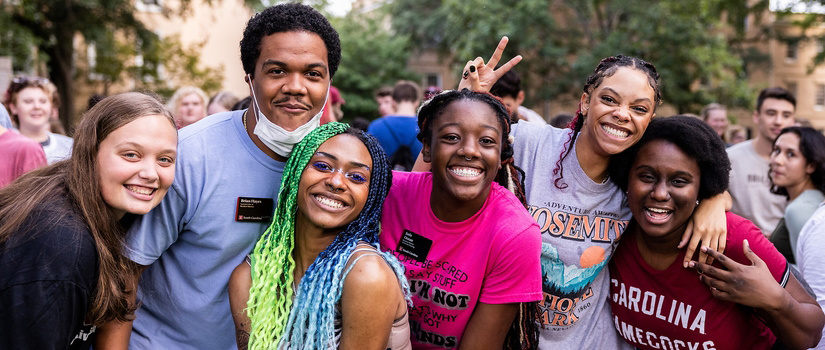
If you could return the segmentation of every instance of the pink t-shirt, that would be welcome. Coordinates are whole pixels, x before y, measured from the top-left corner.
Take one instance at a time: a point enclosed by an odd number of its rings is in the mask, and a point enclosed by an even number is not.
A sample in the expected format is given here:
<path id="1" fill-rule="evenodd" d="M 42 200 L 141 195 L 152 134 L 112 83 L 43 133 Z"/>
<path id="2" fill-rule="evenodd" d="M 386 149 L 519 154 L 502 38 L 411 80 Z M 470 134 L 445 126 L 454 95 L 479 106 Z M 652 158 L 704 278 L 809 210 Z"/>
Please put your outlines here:
<path id="1" fill-rule="evenodd" d="M 714 298 L 695 270 L 682 268 L 684 249 L 670 266 L 662 271 L 654 269 L 645 262 L 638 250 L 636 233 L 625 232 L 620 245 L 609 264 L 611 279 L 611 305 L 614 316 L 614 325 L 627 342 L 640 349 L 770 349 L 776 338 L 768 327 L 748 307 Z M 753 252 L 765 262 L 775 280 L 784 287 L 790 274 L 785 259 L 753 223 L 731 213 L 727 213 L 727 241 L 725 256 L 744 265 L 752 265 L 743 252 L 743 241 L 747 239 Z M 714 266 L 721 268 L 717 261 Z"/>
<path id="2" fill-rule="evenodd" d="M 541 299 L 541 277 L 540 262 L 541 238 L 538 226 L 515 196 L 504 188 L 494 183 L 490 194 L 480 211 L 465 221 L 452 223 L 439 220 L 433 213 L 429 204 L 432 186 L 432 173 L 393 172 L 392 186 L 384 203 L 380 241 L 383 248 L 392 252 L 403 263 L 411 287 L 413 306 L 410 310 L 410 322 L 413 347 L 417 349 L 458 348 L 463 333 L 477 303 L 498 304 L 535 301 Z"/>
<path id="3" fill-rule="evenodd" d="M 46 164 L 46 158 L 43 149 L 40 144 L 11 130 L 8 130 L 0 134 L 0 187 L 3 187 L 10 183 L 18 177 L 29 171 Z"/>

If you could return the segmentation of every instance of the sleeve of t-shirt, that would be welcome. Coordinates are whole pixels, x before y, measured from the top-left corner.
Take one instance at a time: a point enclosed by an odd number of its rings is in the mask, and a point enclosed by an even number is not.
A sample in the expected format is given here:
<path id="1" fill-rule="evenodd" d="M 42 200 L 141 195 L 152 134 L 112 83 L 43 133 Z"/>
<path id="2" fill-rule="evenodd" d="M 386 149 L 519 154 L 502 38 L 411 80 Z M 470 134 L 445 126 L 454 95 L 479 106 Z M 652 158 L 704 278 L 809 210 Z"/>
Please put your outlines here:
<path id="1" fill-rule="evenodd" d="M 523 169 L 535 166 L 538 162 L 537 155 L 542 153 L 537 150 L 544 145 L 553 145 L 556 136 L 559 130 L 549 125 L 540 125 L 522 120 L 511 126 L 511 132 L 510 134 L 513 138 L 514 161 L 517 166 Z"/>
<path id="2" fill-rule="evenodd" d="M 777 282 L 784 287 L 789 279 L 790 273 L 786 259 L 762 233 L 760 229 L 751 222 L 743 218 L 729 213 L 728 218 L 729 225 L 728 228 L 728 244 L 725 250 L 725 255 L 738 262 L 745 265 L 752 265 L 751 261 L 746 257 L 743 250 L 744 244 L 744 239 L 748 240 L 751 250 L 765 262 L 772 275 Z"/>
<path id="3" fill-rule="evenodd" d="M 146 266 L 150 265 L 160 257 L 162 253 L 178 239 L 179 234 L 183 229 L 183 219 L 187 206 L 186 200 L 181 196 L 179 182 L 180 178 L 178 173 L 174 182 L 159 205 L 148 213 L 138 218 L 130 229 L 126 241 L 126 252 L 128 257 L 137 264 Z"/>
<path id="4" fill-rule="evenodd" d="M 820 206 L 811 218 L 804 226 L 801 231 L 798 243 L 794 253 L 797 265 L 803 277 L 816 294 L 816 298 L 821 307 L 825 308 L 825 264 L 822 263 L 823 256 L 825 256 L 825 227 L 825 206 Z"/>
<path id="5" fill-rule="evenodd" d="M 798 240 L 802 228 L 808 220 L 813 214 L 816 209 L 816 205 L 806 205 L 802 204 L 794 210 L 786 211 L 784 219 L 788 232 L 792 250 L 794 250 Z"/>
<path id="6" fill-rule="evenodd" d="M 497 304 L 536 301 L 541 299 L 541 272 L 540 267 L 541 245 L 541 234 L 538 227 L 535 223 L 524 230 L 513 236 L 501 245 L 491 272 L 485 277 L 480 296 L 479 301 L 488 304 Z"/>

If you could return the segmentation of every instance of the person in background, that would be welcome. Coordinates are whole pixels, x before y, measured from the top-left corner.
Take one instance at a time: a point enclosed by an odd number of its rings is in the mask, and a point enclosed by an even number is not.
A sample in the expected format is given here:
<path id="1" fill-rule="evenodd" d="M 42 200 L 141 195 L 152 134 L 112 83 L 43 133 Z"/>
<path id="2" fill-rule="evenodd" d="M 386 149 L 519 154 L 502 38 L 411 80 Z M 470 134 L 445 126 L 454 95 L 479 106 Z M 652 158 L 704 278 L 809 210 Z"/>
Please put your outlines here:
<path id="1" fill-rule="evenodd" d="M 7 129 L 13 129 L 13 127 L 11 119 L 5 107 L 1 102 L 0 105 L 0 126 L 1 126 Z"/>
<path id="2" fill-rule="evenodd" d="M 368 128 L 370 124 L 370 120 L 362 117 L 355 117 L 350 124 L 351 124 L 351 126 L 362 131 L 367 132 Z"/>
<path id="3" fill-rule="evenodd" d="M 192 124 L 206 117 L 207 113 L 206 107 L 208 98 L 205 92 L 199 88 L 191 86 L 187 86 L 178 88 L 168 102 L 167 107 L 172 111 L 179 128 L 182 128 Z"/>
<path id="4" fill-rule="evenodd" d="M 251 95 L 246 97 L 238 101 L 231 109 L 231 111 L 241 110 L 245 110 L 248 109 L 251 104 L 252 99 Z"/>
<path id="5" fill-rule="evenodd" d="M 71 154 L 73 141 L 69 137 L 51 132 L 51 120 L 57 108 L 57 89 L 47 78 L 19 76 L 14 78 L 8 88 L 5 102 L 11 112 L 12 120 L 17 126 L 18 131 L 23 135 L 40 143 L 43 149 L 49 164 L 69 158 Z"/>
<path id="6" fill-rule="evenodd" d="M 524 120 L 535 124 L 546 125 L 547 123 L 539 114 L 521 105 L 525 99 L 525 93 L 522 89 L 520 75 L 513 70 L 510 70 L 501 77 L 492 87 L 490 91 L 493 95 L 499 97 L 511 112 L 511 122 L 516 123 L 520 120 Z"/>
<path id="7" fill-rule="evenodd" d="M 774 87 L 762 90 L 758 96 L 756 108 L 753 114 L 753 120 L 757 127 L 756 137 L 726 149 L 731 162 L 730 183 L 729 192 L 733 202 L 731 211 L 751 221 L 758 226 L 767 237 L 773 232 L 783 215 L 787 199 L 770 191 L 770 181 L 768 176 L 770 157 L 773 147 L 773 142 L 784 127 L 792 126 L 795 120 L 795 112 L 796 100 L 792 93 L 782 88 Z"/>
<path id="8" fill-rule="evenodd" d="M 91 96 L 87 102 L 87 111 L 91 109 L 93 107 L 98 103 L 103 100 L 106 96 L 97 94 Z"/>
<path id="9" fill-rule="evenodd" d="M 746 130 L 742 125 L 731 125 L 727 128 L 725 140 L 728 140 L 728 147 L 732 146 L 747 140 L 747 134 Z"/>
<path id="10" fill-rule="evenodd" d="M 233 106 L 240 100 L 237 96 L 228 91 L 221 91 L 212 97 L 209 101 L 207 107 L 207 115 L 212 115 L 221 112 L 231 111 Z"/>
<path id="11" fill-rule="evenodd" d="M 331 122 L 341 121 L 343 117 L 342 105 L 346 102 L 343 98 L 339 90 L 336 87 L 332 86 L 330 88 L 328 100 L 326 102 L 324 113 L 321 119 L 321 125 Z"/>
<path id="12" fill-rule="evenodd" d="M 568 128 L 574 117 L 573 115 L 566 113 L 560 113 L 552 118 L 550 123 L 553 127 L 561 129 Z"/>
<path id="13" fill-rule="evenodd" d="M 770 192 L 785 196 L 788 201 L 783 217 L 769 238 L 790 263 L 796 263 L 793 253 L 796 249 L 798 238 L 802 228 L 817 208 L 825 199 L 825 136 L 812 128 L 795 126 L 783 129 L 774 142 L 770 158 L 770 167 L 769 178 L 771 182 Z"/>
<path id="14" fill-rule="evenodd" d="M 0 334 L 0 349 L 88 349 L 96 339 L 98 328 L 112 320 L 126 321 L 132 317 L 136 305 L 129 299 L 136 286 L 131 271 L 133 265 L 124 254 L 123 240 L 127 230 L 137 216 L 147 213 L 161 201 L 174 179 L 177 136 L 175 124 L 170 112 L 154 97 L 138 93 L 127 93 L 110 97 L 86 113 L 77 128 L 73 154 L 69 159 L 28 173 L 0 191 L 0 320 L 3 330 Z"/>
<path id="15" fill-rule="evenodd" d="M 4 187 L 25 173 L 47 164 L 46 158 L 42 148 L 38 143 L 3 126 L 0 126 L 0 188 Z"/>
<path id="16" fill-rule="evenodd" d="M 417 110 L 421 100 L 422 94 L 418 84 L 411 81 L 401 80 L 394 87 L 392 96 L 395 106 L 395 114 L 376 119 L 370 124 L 368 132 L 375 136 L 389 157 L 394 170 L 411 170 L 417 156 L 422 148 L 422 143 L 416 137 L 418 130 L 416 119 Z"/>
<path id="17" fill-rule="evenodd" d="M 727 112 L 726 107 L 718 103 L 712 103 L 703 107 L 701 111 L 701 119 L 707 124 L 716 132 L 718 136 L 724 140 L 725 133 L 728 127 L 729 122 L 727 116 Z"/>
<path id="18" fill-rule="evenodd" d="M 378 106 L 379 117 L 383 117 L 395 114 L 395 105 L 392 96 L 393 92 L 393 88 L 389 86 L 383 86 L 377 90 L 374 96 L 376 102 Z"/>

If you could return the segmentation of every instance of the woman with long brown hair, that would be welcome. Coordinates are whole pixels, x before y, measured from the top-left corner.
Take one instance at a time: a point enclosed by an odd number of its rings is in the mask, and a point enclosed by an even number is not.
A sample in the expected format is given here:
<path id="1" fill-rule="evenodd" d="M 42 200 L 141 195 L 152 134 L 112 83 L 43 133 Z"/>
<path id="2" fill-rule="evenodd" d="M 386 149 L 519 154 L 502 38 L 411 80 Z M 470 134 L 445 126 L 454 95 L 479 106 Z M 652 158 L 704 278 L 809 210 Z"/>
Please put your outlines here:
<path id="1" fill-rule="evenodd" d="M 123 254 L 123 237 L 135 214 L 145 214 L 160 202 L 174 178 L 177 135 L 174 121 L 168 110 L 153 97 L 139 93 L 127 93 L 106 98 L 88 112 L 78 126 L 71 158 L 26 174 L 0 191 L 0 323 L 5 328 L 0 334 L 0 348 L 85 349 L 93 342 L 96 327 L 114 320 L 125 321 L 131 317 L 136 306 L 127 299 L 134 288 L 129 260 Z"/>

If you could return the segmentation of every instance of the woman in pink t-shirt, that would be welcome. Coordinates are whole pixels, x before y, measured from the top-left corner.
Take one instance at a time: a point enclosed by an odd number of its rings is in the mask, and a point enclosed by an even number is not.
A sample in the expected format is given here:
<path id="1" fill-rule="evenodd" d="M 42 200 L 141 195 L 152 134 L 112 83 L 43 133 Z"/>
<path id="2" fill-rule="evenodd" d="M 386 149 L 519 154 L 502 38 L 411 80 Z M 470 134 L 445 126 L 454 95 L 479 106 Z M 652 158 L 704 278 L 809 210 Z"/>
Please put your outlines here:
<path id="1" fill-rule="evenodd" d="M 431 165 L 432 172 L 394 173 L 392 186 L 385 202 L 382 218 L 381 244 L 405 265 L 413 299 L 409 314 L 414 348 L 502 348 L 512 324 L 513 335 L 507 343 L 520 347 L 530 343 L 535 345 L 537 333 L 520 331 L 535 326 L 527 313 L 534 308 L 519 307 L 541 298 L 540 264 L 540 234 L 537 225 L 527 212 L 523 203 L 523 190 L 515 175 L 519 170 L 512 165 L 512 146 L 509 139 L 509 112 L 498 99 L 489 94 L 463 90 L 445 92 L 434 97 L 419 109 L 419 138 L 423 144 L 423 160 Z"/>

